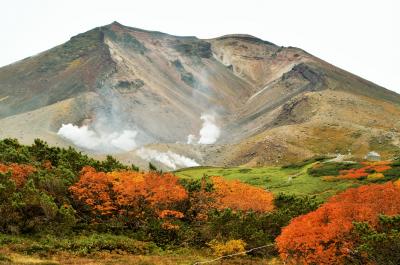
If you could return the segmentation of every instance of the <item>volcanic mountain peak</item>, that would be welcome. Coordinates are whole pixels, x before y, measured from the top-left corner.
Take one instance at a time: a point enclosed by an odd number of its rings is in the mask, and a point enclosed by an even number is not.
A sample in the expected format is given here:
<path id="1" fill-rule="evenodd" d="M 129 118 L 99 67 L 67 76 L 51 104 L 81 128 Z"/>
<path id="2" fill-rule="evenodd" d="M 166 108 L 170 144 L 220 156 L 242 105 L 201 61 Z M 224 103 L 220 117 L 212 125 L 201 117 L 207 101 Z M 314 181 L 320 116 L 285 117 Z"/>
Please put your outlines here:
<path id="1" fill-rule="evenodd" d="M 63 124 L 74 124 L 67 128 L 81 132 L 79 126 L 97 137 L 90 146 L 80 145 L 87 153 L 97 153 L 106 142 L 114 142 L 106 151 L 124 150 L 119 143 L 129 138 L 129 147 L 150 145 L 161 151 L 168 143 L 168 149 L 192 157 L 203 164 L 234 165 L 260 165 L 300 159 L 311 155 L 350 151 L 359 157 L 372 148 L 386 156 L 390 156 L 400 142 L 398 133 L 399 95 L 333 66 L 297 48 L 279 46 L 249 35 L 235 34 L 204 40 L 193 37 L 179 37 L 155 31 L 148 31 L 124 26 L 117 22 L 109 24 L 72 37 L 68 42 L 37 55 L 7 66 L 0 68 L 0 136 L 17 137 L 24 142 L 30 142 L 33 136 L 43 138 L 55 144 L 68 145 L 68 140 L 57 135 Z M 215 143 L 219 145 L 193 145 L 193 143 Z M 120 154 L 121 158 L 127 158 L 128 154 Z M 32 121 L 36 125 L 32 131 Z"/>

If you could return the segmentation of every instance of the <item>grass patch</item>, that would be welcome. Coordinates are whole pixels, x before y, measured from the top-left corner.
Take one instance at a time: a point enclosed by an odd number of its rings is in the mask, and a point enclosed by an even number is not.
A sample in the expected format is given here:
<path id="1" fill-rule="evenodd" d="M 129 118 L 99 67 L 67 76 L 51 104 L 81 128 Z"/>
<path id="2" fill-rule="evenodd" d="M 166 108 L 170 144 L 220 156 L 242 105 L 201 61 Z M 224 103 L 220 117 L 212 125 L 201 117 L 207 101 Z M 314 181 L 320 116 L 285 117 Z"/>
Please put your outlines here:
<path id="1" fill-rule="evenodd" d="M 282 166 L 282 168 L 293 168 L 298 169 L 303 167 L 309 164 L 321 161 L 328 159 L 328 157 L 326 156 L 315 156 L 317 157 L 313 157 L 300 162 L 293 163 Z"/>
<path id="2" fill-rule="evenodd" d="M 156 253 L 160 250 L 154 243 L 138 241 L 127 236 L 108 234 L 101 234 L 93 233 L 95 234 L 74 236 L 62 238 L 58 238 L 51 235 L 39 236 L 20 236 L 0 234 L 0 246 L 6 245 L 13 251 L 30 255 L 34 254 L 47 255 L 62 251 L 69 252 L 80 255 L 85 255 L 100 252 L 120 252 L 139 255 L 144 255 L 152 253 Z"/>
<path id="3" fill-rule="evenodd" d="M 307 171 L 315 164 L 312 163 L 302 167 L 287 167 L 285 168 L 269 166 L 270 167 L 246 168 L 237 167 L 233 168 L 207 167 L 197 167 L 179 170 L 174 173 L 181 178 L 199 179 L 204 176 L 221 176 L 229 180 L 238 180 L 252 185 L 261 187 L 271 191 L 275 194 L 284 193 L 284 194 L 303 195 L 315 195 L 320 199 L 325 199 L 355 184 L 342 180 L 334 182 L 329 182 L 325 181 L 321 178 L 317 178 L 310 175 Z"/>

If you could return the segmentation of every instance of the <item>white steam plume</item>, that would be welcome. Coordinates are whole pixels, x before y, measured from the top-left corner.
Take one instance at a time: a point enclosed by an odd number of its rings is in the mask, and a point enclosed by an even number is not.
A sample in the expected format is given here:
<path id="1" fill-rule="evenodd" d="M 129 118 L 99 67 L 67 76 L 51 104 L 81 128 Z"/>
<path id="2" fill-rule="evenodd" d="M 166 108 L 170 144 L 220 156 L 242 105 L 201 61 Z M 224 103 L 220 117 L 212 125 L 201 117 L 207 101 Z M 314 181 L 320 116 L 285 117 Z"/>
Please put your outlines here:
<path id="1" fill-rule="evenodd" d="M 187 144 L 193 144 L 197 142 L 197 137 L 195 135 L 191 134 L 189 134 L 187 138 Z"/>
<path id="2" fill-rule="evenodd" d="M 187 138 L 187 144 L 212 144 L 216 142 L 220 135 L 220 130 L 218 126 L 216 124 L 216 120 L 214 115 L 210 114 L 205 114 L 203 113 L 200 118 L 203 122 L 202 127 L 199 132 L 199 137 L 196 136 L 192 134 L 189 134 Z"/>
<path id="3" fill-rule="evenodd" d="M 199 133 L 200 137 L 199 141 L 197 142 L 200 144 L 212 144 L 216 142 L 220 135 L 220 130 L 218 126 L 216 125 L 215 116 L 210 114 L 202 114 L 200 118 L 202 121 L 203 119 L 203 124 L 201 129 Z"/>
<path id="4" fill-rule="evenodd" d="M 91 129 L 87 126 L 78 127 L 70 123 L 68 124 L 63 124 L 57 133 L 59 135 L 69 140 L 78 146 L 84 148 L 95 151 L 102 152 L 108 152 L 113 153 L 125 151 L 129 151 L 133 149 L 137 146 L 135 139 L 137 132 L 130 130 L 124 130 L 121 132 L 109 132 L 101 131 L 99 132 Z"/>
<path id="5" fill-rule="evenodd" d="M 157 161 L 174 170 L 181 167 L 190 167 L 199 166 L 199 164 L 194 160 L 184 156 L 175 153 L 170 151 L 164 152 L 160 152 L 152 149 L 144 148 L 140 148 L 140 149 L 136 151 L 136 154 L 143 159 L 150 162 L 151 161 Z"/>

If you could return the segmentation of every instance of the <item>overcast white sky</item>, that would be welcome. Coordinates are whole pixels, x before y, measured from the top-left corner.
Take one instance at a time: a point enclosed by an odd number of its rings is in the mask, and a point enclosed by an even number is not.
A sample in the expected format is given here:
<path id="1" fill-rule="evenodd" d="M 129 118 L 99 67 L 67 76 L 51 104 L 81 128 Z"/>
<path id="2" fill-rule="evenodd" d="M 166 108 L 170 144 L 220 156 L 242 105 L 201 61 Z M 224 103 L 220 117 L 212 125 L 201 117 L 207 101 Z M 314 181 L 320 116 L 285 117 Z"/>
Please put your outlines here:
<path id="1" fill-rule="evenodd" d="M 125 0 L 64 0 L 1 0 L 0 5 L 0 67 L 48 49 L 66 41 L 72 36 L 98 26 L 117 21 L 125 25 L 164 32 L 176 35 L 194 35 L 201 38 L 207 38 L 234 33 L 247 33 L 272 42 L 278 45 L 299 47 L 329 62 L 385 87 L 400 93 L 400 68 L 398 62 L 400 58 L 400 0 L 394 0 L 272 0 L 246 0 L 242 1 L 228 0 L 203 0 L 199 1 L 179 0 Z"/>

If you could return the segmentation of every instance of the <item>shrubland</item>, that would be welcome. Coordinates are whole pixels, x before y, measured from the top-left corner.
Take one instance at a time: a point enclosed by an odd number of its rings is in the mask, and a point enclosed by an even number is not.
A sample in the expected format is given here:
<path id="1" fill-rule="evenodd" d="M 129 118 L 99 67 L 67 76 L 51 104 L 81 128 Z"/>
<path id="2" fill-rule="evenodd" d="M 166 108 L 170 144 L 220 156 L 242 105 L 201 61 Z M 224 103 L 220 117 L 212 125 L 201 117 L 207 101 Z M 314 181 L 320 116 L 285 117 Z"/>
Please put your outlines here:
<path id="1" fill-rule="evenodd" d="M 334 183 L 345 183 L 336 192 L 355 186 L 328 199 L 313 192 L 299 196 L 290 189 L 275 188 L 262 180 L 259 185 L 251 185 L 255 178 L 243 179 L 227 175 L 220 169 L 222 177 L 204 174 L 196 178 L 182 176 L 185 172 L 177 174 L 152 171 L 141 171 L 136 167 L 123 165 L 109 155 L 104 161 L 95 160 L 71 148 L 66 149 L 48 146 L 45 142 L 37 140 L 30 146 L 22 145 L 12 139 L 0 140 L 0 246 L 16 252 L 30 254 L 53 255 L 59 252 L 65 252 L 83 255 L 100 252 L 112 252 L 145 255 L 182 249 L 203 250 L 210 255 L 224 255 L 265 246 L 247 254 L 254 257 L 270 258 L 280 256 L 284 262 L 296 264 L 343 264 L 348 263 L 397 264 L 399 247 L 400 190 L 398 182 L 400 164 L 397 160 L 389 162 L 338 163 L 324 162 L 324 158 L 316 158 L 280 169 L 238 169 L 234 174 L 249 175 L 262 172 L 281 174 L 288 172 L 294 179 L 298 176 L 334 187 Z M 316 185 L 310 191 L 318 190 Z"/>

